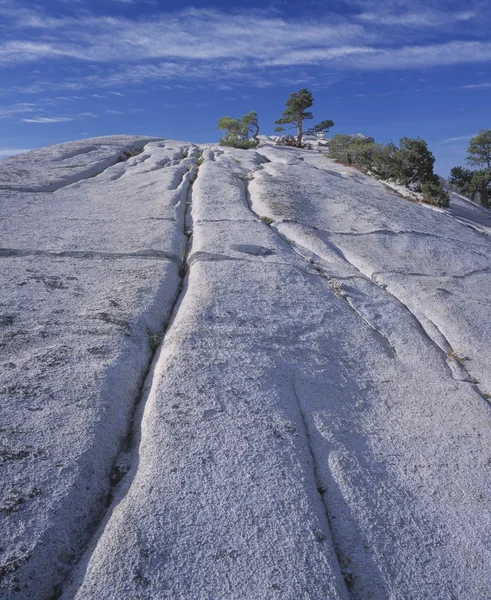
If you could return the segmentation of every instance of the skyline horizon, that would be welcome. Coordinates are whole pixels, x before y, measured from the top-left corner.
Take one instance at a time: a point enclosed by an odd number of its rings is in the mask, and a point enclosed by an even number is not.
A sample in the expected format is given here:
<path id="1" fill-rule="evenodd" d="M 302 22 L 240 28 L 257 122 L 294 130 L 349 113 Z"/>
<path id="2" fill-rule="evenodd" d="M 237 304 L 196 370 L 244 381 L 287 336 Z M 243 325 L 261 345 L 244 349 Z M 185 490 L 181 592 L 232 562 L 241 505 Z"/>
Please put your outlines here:
<path id="1" fill-rule="evenodd" d="M 373 0 L 333 0 L 327 8 L 318 0 L 261 2 L 184 0 L 179 7 L 154 0 L 76 0 L 47 0 L 42 7 L 30 0 L 0 0 L 0 72 L 3 80 L 0 89 L 0 157 L 51 144 L 97 136 L 121 134 L 145 134 L 201 143 L 218 141 L 217 121 L 223 116 L 239 116 L 253 110 L 259 114 L 262 133 L 273 135 L 274 121 L 280 117 L 289 94 L 305 86 L 313 92 L 315 120 L 332 119 L 335 124 L 328 135 L 362 133 L 382 143 L 398 142 L 401 137 L 422 137 L 436 157 L 435 171 L 446 177 L 452 165 L 464 165 L 468 141 L 482 129 L 488 129 L 491 98 L 491 2 L 471 0 L 463 11 L 458 1 L 438 1 L 429 8 L 423 1 L 391 0 L 382 6 Z"/>

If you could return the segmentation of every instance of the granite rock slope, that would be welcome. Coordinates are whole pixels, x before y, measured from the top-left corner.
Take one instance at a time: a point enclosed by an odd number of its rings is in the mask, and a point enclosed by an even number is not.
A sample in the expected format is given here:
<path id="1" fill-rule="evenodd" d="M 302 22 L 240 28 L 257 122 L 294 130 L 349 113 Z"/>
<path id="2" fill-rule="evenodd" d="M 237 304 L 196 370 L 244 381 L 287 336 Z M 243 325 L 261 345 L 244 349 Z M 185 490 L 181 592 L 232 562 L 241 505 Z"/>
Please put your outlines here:
<path id="1" fill-rule="evenodd" d="M 489 215 L 457 196 L 446 211 L 400 199 L 375 180 L 334 163 L 319 153 L 265 144 L 248 151 L 150 138 L 118 136 L 61 144 L 0 162 L 2 297 L 0 309 L 2 382 L 1 535 L 0 598 L 35 598 L 332 599 L 490 598 L 490 395 L 491 297 Z"/>

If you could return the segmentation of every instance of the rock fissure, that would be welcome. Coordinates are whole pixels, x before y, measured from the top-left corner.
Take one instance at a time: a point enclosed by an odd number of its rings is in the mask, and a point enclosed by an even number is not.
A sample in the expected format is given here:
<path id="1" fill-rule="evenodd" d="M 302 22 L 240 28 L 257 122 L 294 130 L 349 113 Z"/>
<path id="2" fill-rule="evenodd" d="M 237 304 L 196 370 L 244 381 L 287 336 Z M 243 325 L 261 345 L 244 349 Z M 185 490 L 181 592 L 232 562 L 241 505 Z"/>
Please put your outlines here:
<path id="1" fill-rule="evenodd" d="M 318 466 L 309 428 L 303 407 L 296 386 L 295 377 L 291 383 L 302 425 L 313 471 L 314 479 L 316 483 L 316 488 L 323 506 L 326 519 L 326 526 L 330 536 L 332 545 L 336 554 L 337 565 L 339 570 L 340 578 L 342 578 L 347 596 L 350 597 L 350 588 L 353 580 L 354 574 L 343 569 L 341 558 L 338 552 L 338 548 L 331 529 L 328 504 L 327 499 L 327 491 L 324 487 L 320 479 Z M 245 188 L 245 196 L 247 205 L 250 211 L 260 220 L 260 218 L 253 209 L 248 185 L 248 181 L 243 181 Z M 305 259 L 298 251 L 296 247 L 275 228 L 273 229 L 269 223 L 265 225 L 269 227 L 297 253 Z M 319 539 L 322 542 L 322 534 L 318 533 Z M 310 276 L 316 273 L 309 272 Z"/>
<path id="2" fill-rule="evenodd" d="M 334 278 L 329 274 L 324 266 L 321 266 L 322 259 L 282 233 L 273 223 L 268 224 L 270 228 L 293 249 L 296 254 L 297 254 L 311 266 L 311 270 L 307 274 L 320 276 L 326 279 L 329 286 L 337 296 L 345 299 L 350 307 L 355 313 L 360 318 L 379 336 L 382 338 L 384 346 L 390 355 L 395 356 L 396 352 L 395 347 L 389 338 L 378 329 L 366 318 L 358 311 L 341 286 L 338 285 L 338 279 Z M 257 214 L 252 207 L 252 203 L 247 183 L 245 181 L 246 195 L 247 204 L 251 212 L 259 219 L 264 222 Z M 332 248 L 341 259 L 348 262 L 341 251 L 332 244 Z M 366 277 L 359 271 L 358 271 L 364 280 Z M 296 223 L 296 221 L 290 221 L 289 222 Z M 314 261 L 313 257 L 318 259 Z"/>
<path id="3" fill-rule="evenodd" d="M 453 379 L 469 383 L 482 399 L 490 404 L 490 399 L 479 387 L 478 382 L 466 369 L 463 360 L 456 359 L 457 354 L 453 349 L 449 341 L 434 322 L 425 315 L 418 315 L 395 292 L 390 290 L 387 283 L 378 280 L 374 281 L 375 274 L 369 275 L 365 273 L 355 264 L 346 258 L 343 252 L 330 241 L 328 246 L 343 260 L 360 274 L 361 278 L 378 286 L 398 302 L 410 315 L 414 320 L 422 333 L 445 359 L 445 363 Z M 330 281 L 337 281 L 329 276 L 322 264 L 322 258 L 280 232 L 272 223 L 271 227 L 303 258 L 311 264 Z M 337 290 L 334 282 L 334 290 L 337 295 L 345 298 L 354 312 L 385 340 L 393 357 L 397 354 L 396 348 L 389 338 L 378 329 L 358 311 L 349 297 L 342 289 Z M 461 279 L 472 274 L 488 272 L 488 269 L 481 269 L 457 278 Z"/>
<path id="4" fill-rule="evenodd" d="M 430 333 L 422 318 L 417 316 L 398 296 L 388 290 L 388 286 L 383 282 L 375 281 L 365 273 L 357 266 L 353 262 L 349 261 L 341 250 L 331 242 L 329 242 L 329 247 L 336 252 L 337 255 L 350 266 L 354 268 L 365 280 L 377 285 L 397 301 L 411 316 L 417 324 L 421 332 L 437 349 L 441 353 L 446 353 L 451 347 L 447 340 L 442 336 L 447 347 L 435 340 L 435 336 Z M 318 269 L 325 272 L 325 269 L 321 265 L 323 261 L 321 257 L 309 250 L 303 249 L 310 255 L 315 257 L 315 261 L 311 258 L 305 257 L 299 249 L 303 247 L 280 232 L 277 233 L 298 252 L 297 253 L 312 264 Z M 384 335 L 355 309 L 352 302 L 347 301 L 349 305 L 360 318 L 367 323 L 370 327 L 384 338 L 395 353 L 395 348 L 392 342 Z M 447 361 L 447 365 L 452 377 L 457 379 L 454 372 Z M 341 295 L 347 299 L 347 296 L 341 289 L 337 295 Z M 440 335 L 442 335 L 436 326 L 431 322 Z M 429 319 L 425 318 L 429 323 Z"/>
<path id="5" fill-rule="evenodd" d="M 329 507 L 327 499 L 328 497 L 328 490 L 326 490 L 320 477 L 318 464 L 312 441 L 309 427 L 305 413 L 297 389 L 295 377 L 293 377 L 291 384 L 297 405 L 312 466 L 317 492 L 324 510 L 326 520 L 326 524 L 336 556 L 337 565 L 344 584 L 347 596 L 351 598 L 350 590 L 354 577 L 354 573 L 343 568 L 343 563 L 341 554 L 334 538 L 333 532 L 330 524 L 331 520 Z M 322 533 L 318 532 L 317 537 L 322 542 Z"/>
<path id="6" fill-rule="evenodd" d="M 69 598 L 64 592 L 67 582 L 73 590 L 73 574 L 89 562 L 92 555 L 116 506 L 125 498 L 138 471 L 139 462 L 138 449 L 141 439 L 141 424 L 147 400 L 153 385 L 154 370 L 161 348 L 165 341 L 166 336 L 174 321 L 187 289 L 187 282 L 189 271 L 189 264 L 188 259 L 192 244 L 193 226 L 192 215 L 193 185 L 198 175 L 199 167 L 195 162 L 184 176 L 182 184 L 187 180 L 188 190 L 182 200 L 184 204 L 182 212 L 182 232 L 186 237 L 186 245 L 180 261 L 179 276 L 179 286 L 171 307 L 170 316 L 164 326 L 161 336 L 149 331 L 149 343 L 152 351 L 134 404 L 132 417 L 129 423 L 127 432 L 121 443 L 119 452 L 112 467 L 106 500 L 106 511 L 101 515 L 93 529 L 94 531 L 80 553 L 80 557 L 63 583 L 59 588 L 59 593 L 55 594 L 52 598 Z M 189 157 L 193 158 L 194 154 L 189 153 Z"/>
<path id="7" fill-rule="evenodd" d="M 445 212 L 445 214 L 455 221 L 469 228 L 478 233 L 487 237 L 491 237 L 489 231 L 474 224 L 473 224 L 466 220 L 459 217 L 448 212 Z"/>
<path id="8" fill-rule="evenodd" d="M 326 279 L 329 288 L 333 290 L 335 295 L 345 300 L 354 313 L 370 327 L 382 340 L 383 345 L 389 355 L 394 357 L 397 353 L 394 345 L 390 339 L 365 317 L 361 314 L 352 301 L 346 291 L 339 282 L 341 278 L 333 277 L 321 263 L 323 262 L 319 256 L 307 250 L 297 242 L 292 240 L 277 229 L 273 224 L 272 226 L 276 232 L 285 242 L 289 244 L 298 255 L 311 265 L 316 274 Z M 346 260 L 339 250 L 333 247 L 336 253 L 341 259 Z"/>
<path id="9" fill-rule="evenodd" d="M 41 250 L 10 248 L 0 248 L 0 258 L 23 257 L 42 257 L 63 258 L 112 260 L 134 258 L 156 260 L 161 260 L 180 261 L 180 257 L 176 254 L 163 251 L 153 250 L 144 250 L 133 252 L 118 252 L 62 250 L 58 251 L 54 250 Z"/>

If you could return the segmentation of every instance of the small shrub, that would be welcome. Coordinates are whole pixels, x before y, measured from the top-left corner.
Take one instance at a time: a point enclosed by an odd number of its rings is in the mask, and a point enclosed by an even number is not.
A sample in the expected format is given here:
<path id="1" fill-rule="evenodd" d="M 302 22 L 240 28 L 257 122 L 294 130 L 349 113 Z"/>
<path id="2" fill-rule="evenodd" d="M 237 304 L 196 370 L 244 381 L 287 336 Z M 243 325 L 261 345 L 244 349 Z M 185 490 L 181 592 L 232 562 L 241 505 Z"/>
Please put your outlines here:
<path id="1" fill-rule="evenodd" d="M 372 173 L 377 177 L 381 179 L 398 181 L 401 168 L 401 163 L 397 147 L 393 142 L 390 142 L 386 145 L 380 144 L 376 144 L 373 153 L 373 161 L 371 169 Z"/>
<path id="2" fill-rule="evenodd" d="M 398 177 L 399 182 L 418 191 L 421 185 L 433 181 L 433 169 L 435 158 L 427 146 L 427 143 L 419 137 L 413 138 L 404 137 L 400 139 L 400 145 L 398 153 L 398 159 L 400 170 Z"/>
<path id="3" fill-rule="evenodd" d="M 447 360 L 453 360 L 463 365 L 466 360 L 467 360 L 467 357 L 462 354 L 454 352 L 453 350 L 449 350 L 446 352 L 446 356 Z"/>
<path id="4" fill-rule="evenodd" d="M 196 154 L 196 162 L 198 166 L 201 166 L 205 161 L 202 150 L 199 150 Z"/>
<path id="5" fill-rule="evenodd" d="M 250 149 L 257 148 L 258 144 L 255 140 L 251 139 L 252 140 L 244 140 L 237 138 L 230 137 L 227 139 L 220 139 L 219 144 L 220 146 L 224 146 L 231 147 L 239 149 Z"/>
<path id="6" fill-rule="evenodd" d="M 292 147 L 300 148 L 310 150 L 314 149 L 313 148 L 311 143 L 302 141 L 299 145 L 296 137 L 292 135 L 288 134 L 286 135 L 282 135 L 281 137 L 277 138 L 276 143 L 280 145 L 284 145 Z"/>
<path id="7" fill-rule="evenodd" d="M 268 225 L 271 225 L 274 221 L 273 219 L 265 216 L 261 216 L 260 219 L 263 222 Z"/>
<path id="8" fill-rule="evenodd" d="M 374 142 L 373 138 L 357 135 L 336 134 L 331 139 L 329 145 L 329 157 L 347 164 L 358 164 L 357 160 L 360 154 L 364 152 L 363 146 L 372 145 Z"/>
<path id="9" fill-rule="evenodd" d="M 423 183 L 421 187 L 421 192 L 423 195 L 423 201 L 429 204 L 440 207 L 449 207 L 449 194 L 442 187 L 440 182 L 436 180 L 424 183 Z"/>
<path id="10" fill-rule="evenodd" d="M 441 207 L 449 206 L 449 196 L 443 187 L 439 177 L 433 173 L 434 157 L 428 148 L 426 142 L 419 138 L 401 138 L 399 148 L 392 141 L 387 144 L 376 144 L 372 138 L 360 135 L 347 135 L 337 134 L 330 140 L 329 157 L 347 165 L 351 165 L 379 179 L 393 181 L 406 187 L 413 191 L 422 193 L 424 202 Z"/>
<path id="11" fill-rule="evenodd" d="M 346 298 L 347 294 L 342 285 L 339 281 L 334 279 L 330 279 L 328 283 L 329 286 L 334 292 L 337 296 L 342 298 Z"/>
<path id="12" fill-rule="evenodd" d="M 142 149 L 136 149 L 131 151 L 129 150 L 123 152 L 124 158 L 125 156 L 124 160 L 126 160 L 130 158 L 138 155 L 142 153 Z"/>
<path id="13" fill-rule="evenodd" d="M 277 143 L 279 143 L 283 145 L 295 147 L 297 146 L 297 142 L 296 138 L 292 135 L 283 135 L 285 136 L 281 136 Z"/>
<path id="14" fill-rule="evenodd" d="M 161 340 L 159 336 L 153 333 L 149 335 L 149 344 L 152 351 L 156 351 L 159 346 L 161 342 Z"/>

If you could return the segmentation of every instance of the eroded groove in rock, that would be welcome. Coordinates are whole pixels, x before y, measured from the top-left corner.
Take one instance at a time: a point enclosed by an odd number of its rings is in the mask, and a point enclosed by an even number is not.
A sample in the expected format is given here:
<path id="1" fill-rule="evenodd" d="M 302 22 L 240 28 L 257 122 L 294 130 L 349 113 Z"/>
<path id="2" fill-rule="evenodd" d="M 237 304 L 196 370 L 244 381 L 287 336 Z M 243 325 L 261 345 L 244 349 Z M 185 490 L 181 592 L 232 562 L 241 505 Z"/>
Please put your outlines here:
<path id="1" fill-rule="evenodd" d="M 69 250 L 65 251 L 47 250 L 38 250 L 7 248 L 0 248 L 0 258 L 19 257 L 41 257 L 64 258 L 104 260 L 122 260 L 130 258 L 137 258 L 155 260 L 160 260 L 165 259 L 173 261 L 181 261 L 178 255 L 169 253 L 164 251 L 149 250 L 145 250 L 134 252 L 119 253 L 115 252 L 87 251 L 81 251 Z"/>
<path id="2" fill-rule="evenodd" d="M 305 235 L 317 239 L 316 227 L 300 225 L 302 219 L 288 213 L 291 205 L 301 212 L 291 201 L 291 197 L 287 197 L 288 206 L 282 206 L 277 199 L 283 191 L 276 188 L 269 178 L 261 177 L 261 186 L 255 185 L 254 190 L 257 194 L 263 193 L 265 199 L 254 199 L 254 214 L 278 233 L 317 273 L 331 280 L 331 285 L 338 296 L 343 297 L 358 316 L 383 338 L 395 361 L 396 371 L 400 360 L 412 369 L 422 360 L 418 353 L 426 347 L 424 351 L 444 380 L 459 382 L 470 379 L 457 376 L 448 355 L 451 348 L 446 340 L 441 344 L 435 342 L 434 336 L 428 332 L 430 320 L 423 322 L 392 289 L 386 290 L 386 282 L 375 282 L 351 260 L 351 253 L 324 238 L 316 240 L 325 246 L 329 246 L 328 258 L 324 259 L 323 255 L 305 242 Z M 365 501 L 357 489 L 356 478 L 350 471 L 356 464 L 356 471 L 363 473 L 370 463 L 356 451 L 345 443 L 343 434 L 339 439 L 336 430 L 338 426 L 324 423 L 319 418 L 319 424 L 312 422 L 311 440 L 315 438 L 318 450 L 318 439 L 321 427 L 332 440 L 333 450 L 328 469 L 323 463 L 320 480 L 325 482 L 326 498 L 333 504 L 327 513 L 334 512 L 338 518 L 342 515 L 347 524 L 350 520 L 350 512 L 340 508 L 343 503 L 339 496 L 339 491 L 347 497 L 356 496 L 358 501 L 351 502 L 351 511 L 358 512 Z M 386 553 L 380 554 L 376 545 L 363 557 L 360 548 L 363 537 L 358 541 L 359 549 L 353 548 L 347 540 L 350 535 L 350 527 L 337 520 L 334 522 L 333 537 L 341 568 L 346 568 L 350 553 L 361 554 L 348 574 L 347 584 L 352 585 L 354 598 L 377 597 L 388 597 L 397 590 L 383 572 L 389 565 L 392 559 Z M 386 500 L 380 497 L 376 502 L 380 505 L 370 511 L 360 519 L 390 519 L 398 512 L 395 506 L 384 506 Z M 392 304 L 399 315 L 397 322 L 381 319 L 382 327 L 372 324 L 372 317 L 386 305 Z M 406 492 L 393 481 L 387 480 L 388 486 L 384 493 L 403 498 Z M 366 302 L 357 290 L 344 289 L 344 282 L 355 282 L 358 278 L 366 296 Z M 400 344 L 408 342 L 406 329 L 409 324 L 418 332 L 419 336 L 409 336 L 413 348 Z M 415 539 L 427 537 L 425 531 L 418 526 Z M 295 227 L 306 230 L 299 238 L 296 234 Z M 398 594 L 410 593 L 411 582 L 405 592 L 400 588 Z M 373 305 L 366 319 L 366 305 Z M 321 223 L 320 229 L 328 232 L 325 223 Z M 338 287 L 335 282 L 343 278 L 343 284 Z M 276 166 L 274 162 L 270 174 L 275 172 Z M 336 276 L 330 273 L 334 264 Z M 415 524 L 418 519 L 417 512 L 413 516 Z M 477 392 L 474 384 L 471 380 L 473 392 Z M 261 218 L 256 206 L 265 216 Z M 357 528 L 357 518 L 352 525 Z M 391 330 L 397 333 L 393 339 Z M 360 313 L 360 301 L 363 309 Z"/>
<path id="3" fill-rule="evenodd" d="M 381 289 L 392 296 L 409 314 L 418 325 L 422 333 L 445 358 L 451 376 L 456 380 L 470 383 L 481 398 L 489 402 L 485 394 L 479 387 L 465 367 L 463 360 L 456 358 L 457 354 L 453 349 L 450 343 L 434 322 L 425 315 L 418 314 L 396 293 L 390 289 L 381 279 L 376 285 L 381 285 Z M 299 244 L 298 240 L 292 240 L 278 232 L 286 241 L 294 246 L 297 252 L 307 260 L 312 261 L 311 257 L 315 257 L 315 266 L 322 271 L 326 271 L 321 257 Z M 395 353 L 394 343 L 358 312 L 350 297 L 340 290 L 341 295 L 345 295 L 346 299 L 355 312 L 373 329 L 386 340 L 391 351 Z M 368 281 L 375 283 L 373 274 L 370 276 L 347 258 L 331 241 L 330 243 L 331 248 L 363 277 Z M 460 277 L 462 278 L 477 273 L 486 273 L 489 269 L 480 269 Z M 326 272 L 326 278 L 330 276 Z"/>
<path id="4" fill-rule="evenodd" d="M 4 456 L 17 457 L 2 465 L 3 474 L 10 469 L 13 478 L 5 480 L 0 507 L 9 511 L 2 520 L 6 532 L 1 552 L 0 597 L 8 599 L 35 597 L 43 600 L 59 594 L 59 586 L 77 559 L 102 512 L 109 487 L 114 487 L 127 468 L 124 450 L 130 438 L 123 441 L 122 451 L 112 470 L 111 465 L 131 417 L 131 408 L 141 391 L 143 379 L 177 296 L 177 261 L 182 262 L 184 219 L 188 187 L 193 175 L 191 160 L 179 189 L 163 198 L 183 198 L 177 209 L 168 201 L 170 212 L 180 218 L 168 218 L 169 223 L 178 223 L 182 232 L 165 237 L 170 227 L 160 234 L 165 242 L 156 244 L 151 240 L 140 250 L 139 236 L 143 229 L 127 227 L 122 252 L 112 252 L 111 236 L 93 244 L 90 235 L 80 239 L 81 250 L 63 250 L 67 245 L 62 237 L 58 238 L 59 252 L 43 249 L 44 238 L 39 250 L 6 248 L 2 250 L 3 278 L 11 288 L 40 299 L 37 308 L 38 321 L 32 325 L 24 319 L 20 324 L 16 294 L 12 306 L 12 324 L 7 332 L 2 328 L 2 348 L 12 349 L 9 379 L 5 392 L 25 410 L 21 426 L 15 426 L 17 414 L 6 411 L 3 434 L 9 431 L 13 450 Z M 96 196 L 109 190 L 110 206 L 112 181 L 109 177 L 100 182 L 95 177 L 87 184 L 89 193 Z M 162 208 L 147 200 L 147 209 L 135 208 L 135 217 L 162 213 Z M 117 209 L 123 211 L 132 201 L 131 184 L 127 194 L 118 190 Z M 57 378 L 71 364 L 70 386 L 60 392 Z M 25 491 L 15 482 L 25 466 L 32 486 Z M 15 377 L 25 362 L 25 354 L 28 358 L 29 384 Z M 87 197 L 85 191 L 79 192 L 74 188 L 62 201 Z M 31 528 L 32 534 L 22 543 L 15 531 Z M 39 463 L 39 474 L 30 470 L 36 456 Z M 145 231 L 155 232 L 160 226 L 158 220 Z M 30 451 L 22 450 L 24 438 L 28 440 Z M 40 430 L 31 431 L 37 416 Z M 155 180 L 168 181 L 169 177 L 156 175 Z M 17 503 L 12 511 L 10 497 Z M 37 198 L 34 206 L 46 201 Z M 87 368 L 94 374 L 87 378 Z M 89 249 L 102 246 L 102 251 Z M 54 423 L 45 422 L 50 416 Z"/>
<path id="5" fill-rule="evenodd" d="M 332 516 L 329 511 L 328 492 L 323 483 L 318 464 L 318 458 L 314 449 L 311 437 L 311 432 L 302 401 L 298 393 L 295 378 L 294 376 L 291 382 L 292 388 L 297 404 L 310 456 L 318 493 L 325 510 L 326 520 L 329 525 L 329 533 L 331 537 L 330 541 L 335 551 L 339 570 L 344 580 L 347 597 L 351 597 L 350 592 L 353 583 L 354 573 L 349 570 L 346 564 L 343 564 L 343 559 L 332 533 L 331 524 L 331 520 Z"/>
<path id="6" fill-rule="evenodd" d="M 268 243 L 253 245 L 258 229 L 264 238 L 263 227 L 252 218 L 243 234 L 237 231 L 233 246 L 257 258 L 245 266 L 232 259 L 217 267 L 212 262 L 188 260 L 192 269 L 160 353 L 152 383 L 142 420 L 139 467 L 121 496 L 95 548 L 66 588 L 65 598 L 93 598 L 102 585 L 108 597 L 120 597 L 123 589 L 136 596 L 144 585 L 148 598 L 211 595 L 234 598 L 262 598 L 278 592 L 297 597 L 308 590 L 323 597 L 346 599 L 346 591 L 329 535 L 329 526 L 315 480 L 305 433 L 290 385 L 285 387 L 286 398 L 275 389 L 276 356 L 264 331 L 257 342 L 257 367 L 247 358 L 254 345 L 254 317 L 243 322 L 252 335 L 247 335 L 232 315 L 257 302 L 270 311 L 269 293 L 257 287 L 264 275 L 261 261 L 275 255 Z M 214 200 L 214 175 L 221 176 L 206 158 L 193 192 L 196 202 L 193 248 L 228 235 L 230 224 L 201 223 L 197 218 L 206 204 Z M 298 261 L 296 257 L 288 263 L 273 262 L 267 270 L 277 282 L 277 267 L 293 275 L 296 281 L 306 279 L 304 271 L 297 273 Z M 243 206 L 243 194 L 234 194 L 231 209 Z M 231 192 L 238 192 L 234 178 L 223 170 Z M 243 301 L 231 280 L 248 292 Z M 152 556 L 162 563 L 162 569 L 152 569 Z M 297 309 L 294 302 L 287 308 L 293 319 Z M 267 318 L 261 317 L 260 329 L 269 327 Z M 255 371 L 266 369 L 266 383 Z M 251 284 L 247 284 L 234 278 L 239 274 Z M 164 512 L 150 507 L 163 503 Z M 108 578 L 102 574 L 110 564 Z"/>
<path id="7" fill-rule="evenodd" d="M 324 487 L 319 472 L 318 463 L 318 459 L 312 443 L 310 427 L 305 412 L 305 408 L 301 399 L 298 393 L 295 378 L 294 376 L 291 382 L 293 392 L 297 405 L 308 449 L 316 483 L 317 490 L 324 508 L 329 531 L 331 537 L 330 541 L 336 553 L 339 571 L 343 578 L 345 586 L 346 594 L 349 595 L 353 580 L 354 574 L 348 570 L 341 559 L 339 551 L 339 547 L 332 533 L 330 525 L 330 515 L 327 490 Z M 278 237 L 286 242 L 302 259 L 306 260 L 308 265 L 312 265 L 312 261 L 308 260 L 299 250 L 296 244 L 283 235 L 275 228 L 268 224 Z M 260 220 L 259 215 L 255 212 L 253 208 L 247 180 L 242 180 L 247 205 L 250 211 Z M 320 273 L 309 269 L 307 273 L 314 276 Z M 374 329 L 365 319 L 364 320 L 367 324 Z M 375 330 L 378 335 L 384 336 Z M 383 342 L 387 342 L 385 337 Z"/>
<path id="8" fill-rule="evenodd" d="M 466 369 L 464 363 L 455 358 L 456 353 L 448 340 L 434 322 L 425 315 L 419 314 L 381 279 L 376 275 L 361 268 L 359 264 L 348 259 L 343 251 L 331 241 L 324 243 L 363 278 L 380 286 L 382 290 L 389 294 L 405 309 L 418 325 L 423 335 L 430 341 L 446 360 L 449 372 L 454 379 L 470 383 L 481 397 L 488 402 L 487 395 L 479 388 L 478 384 Z M 285 223 L 294 223 L 296 221 L 282 220 L 278 227 L 273 221 L 270 225 L 299 255 L 316 269 L 318 273 L 324 274 L 336 293 L 345 299 L 358 316 L 364 320 L 371 328 L 387 342 L 387 346 L 390 352 L 395 353 L 395 348 L 393 342 L 367 319 L 361 315 L 347 294 L 341 288 L 337 289 L 336 279 L 329 275 L 325 263 L 319 255 L 303 245 L 299 239 L 295 239 L 280 231 L 279 226 Z M 489 268 L 474 270 L 461 276 L 456 276 L 456 279 L 462 279 L 476 274 L 489 273 Z M 249 208 L 259 218 L 253 210 L 249 192 L 247 191 Z M 404 275 L 412 275 L 410 272 Z"/>
<path id="9" fill-rule="evenodd" d="M 77 572 L 84 569 L 83 565 L 89 562 L 91 554 L 96 547 L 99 539 L 116 506 L 123 500 L 130 487 L 139 467 L 138 448 L 141 438 L 141 422 L 145 409 L 145 403 L 152 388 L 155 366 L 167 332 L 174 321 L 180 305 L 186 292 L 188 271 L 188 258 L 192 242 L 193 226 L 191 213 L 193 197 L 193 184 L 198 176 L 199 167 L 195 158 L 198 147 L 194 146 L 186 152 L 185 158 L 189 159 L 190 166 L 184 175 L 180 185 L 187 186 L 187 190 L 181 199 L 183 232 L 187 239 L 184 254 L 180 257 L 179 276 L 179 286 L 170 310 L 170 315 L 165 324 L 161 335 L 150 334 L 150 343 L 152 351 L 145 374 L 143 376 L 139 392 L 134 404 L 133 413 L 127 432 L 111 471 L 108 494 L 106 500 L 107 510 L 100 518 L 94 533 L 87 543 L 82 553 L 81 562 L 71 570 L 76 576 Z M 75 579 L 70 574 L 67 578 L 69 591 L 65 593 L 62 588 L 58 596 L 67 599 L 76 595 L 76 588 Z"/>

